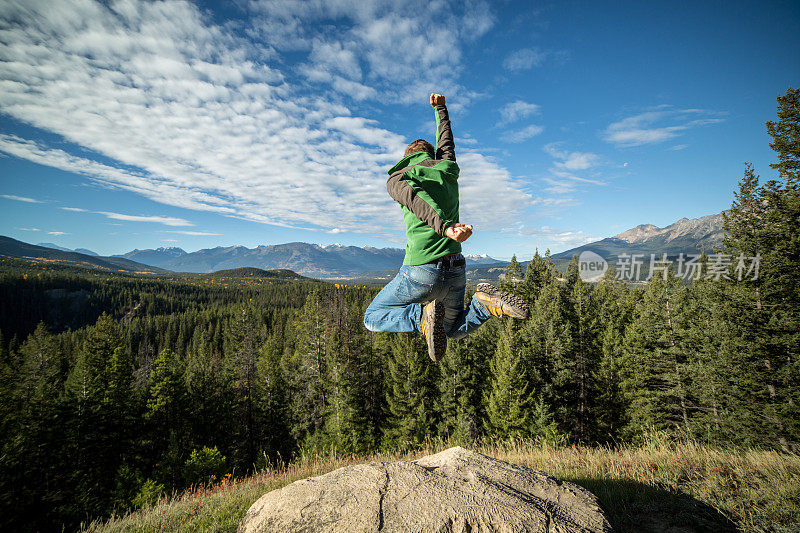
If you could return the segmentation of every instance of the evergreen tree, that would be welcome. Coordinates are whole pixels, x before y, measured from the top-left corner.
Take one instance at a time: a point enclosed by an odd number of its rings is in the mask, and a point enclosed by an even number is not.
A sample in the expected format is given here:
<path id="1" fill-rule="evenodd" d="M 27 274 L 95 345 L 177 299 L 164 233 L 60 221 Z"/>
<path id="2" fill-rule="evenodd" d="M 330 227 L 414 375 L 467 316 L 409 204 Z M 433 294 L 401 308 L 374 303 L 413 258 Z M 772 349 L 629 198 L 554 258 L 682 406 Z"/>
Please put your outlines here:
<path id="1" fill-rule="evenodd" d="M 522 280 L 522 273 L 521 268 L 517 260 L 516 255 L 513 255 L 503 274 L 503 278 L 500 284 L 500 289 L 506 291 L 515 292 L 518 281 Z"/>
<path id="2" fill-rule="evenodd" d="M 14 521 L 7 519 L 15 513 L 27 513 L 41 528 L 66 510 L 48 489 L 52 487 L 60 487 L 70 482 L 69 473 L 70 457 L 65 453 L 61 436 L 63 420 L 67 412 L 63 403 L 63 380 L 60 373 L 61 355 L 55 339 L 42 322 L 35 330 L 22 344 L 19 351 L 19 364 L 16 374 L 16 386 L 10 388 L 3 397 L 3 407 L 9 409 L 3 420 L 4 431 L 0 441 L 0 509 L 13 511 L 0 516 L 0 529 L 15 530 Z"/>
<path id="3" fill-rule="evenodd" d="M 778 155 L 778 162 L 770 165 L 771 168 L 778 170 L 780 177 L 786 180 L 787 186 L 796 190 L 800 185 L 800 89 L 794 89 L 790 87 L 785 94 L 777 97 L 778 103 L 778 122 L 770 121 L 766 123 L 768 134 L 774 139 L 770 146 Z"/>
<path id="4" fill-rule="evenodd" d="M 282 457 L 288 457 L 292 450 L 294 442 L 291 437 L 287 407 L 289 403 L 286 379 L 283 375 L 281 368 L 281 362 L 284 351 L 284 346 L 277 334 L 273 332 L 266 340 L 261 348 L 258 363 L 258 371 L 259 377 L 257 391 L 257 396 L 261 415 L 260 426 L 263 457 L 265 461 L 276 462 Z"/>
<path id="5" fill-rule="evenodd" d="M 237 408 L 234 428 L 235 442 L 233 460 L 248 472 L 255 465 L 258 443 L 257 441 L 257 420 L 261 414 L 255 410 L 258 405 L 255 400 L 256 386 L 258 375 L 257 363 L 259 355 L 258 350 L 262 343 L 261 327 L 256 319 L 254 310 L 246 305 L 236 310 L 231 318 L 229 347 L 225 359 L 233 379 L 233 391 Z"/>
<path id="6" fill-rule="evenodd" d="M 763 215 L 764 205 L 760 198 L 759 183 L 759 178 L 754 172 L 753 166 L 749 163 L 745 163 L 745 175 L 739 183 L 739 190 L 734 192 L 734 200 L 730 209 L 722 214 L 725 228 L 724 243 L 727 249 L 733 253 L 738 251 L 753 257 L 759 252 L 761 247 L 758 241 L 758 232 L 763 223 L 764 213 Z"/>
<path id="7" fill-rule="evenodd" d="M 524 282 L 524 296 L 528 301 L 528 303 L 532 305 L 542 288 L 550 283 L 556 277 L 556 270 L 548 251 L 544 258 L 540 255 L 537 248 L 533 257 L 526 267 Z"/>
<path id="8" fill-rule="evenodd" d="M 213 352 L 211 331 L 202 332 L 196 327 L 197 347 L 188 350 L 184 374 L 184 382 L 187 422 L 192 440 L 187 443 L 187 449 L 200 449 L 204 446 L 215 446 L 225 449 L 230 443 L 231 437 L 235 432 L 233 425 L 236 419 L 235 412 L 236 407 L 233 392 L 233 376 L 224 363 L 221 354 Z"/>
<path id="9" fill-rule="evenodd" d="M 289 408 L 292 418 L 292 437 L 301 443 L 307 436 L 312 435 L 323 427 L 325 413 L 327 409 L 326 386 L 325 382 L 327 373 L 326 360 L 328 336 L 325 330 L 324 303 L 320 290 L 315 290 L 308 297 L 295 322 L 292 335 L 296 337 L 294 353 L 286 355 L 282 364 L 289 388 L 291 401 Z"/>
<path id="10" fill-rule="evenodd" d="M 153 448 L 152 453 L 160 457 L 159 479 L 170 487 L 179 486 L 182 480 L 185 449 L 183 430 L 184 413 L 183 409 L 185 405 L 184 366 L 177 354 L 169 349 L 164 349 L 159 354 L 153 364 L 148 385 L 148 395 L 146 403 L 145 419 L 149 422 Z"/>
<path id="11" fill-rule="evenodd" d="M 625 355 L 623 388 L 628 406 L 627 436 L 636 437 L 651 428 L 660 429 L 678 429 L 688 432 L 691 399 L 688 394 L 687 357 L 685 342 L 679 323 L 685 310 L 686 293 L 669 269 L 666 281 L 661 275 L 654 276 L 649 282 L 647 289 L 636 309 L 636 317 L 625 331 Z"/>
<path id="12" fill-rule="evenodd" d="M 767 122 L 767 128 L 774 141 L 769 145 L 777 152 L 778 162 L 770 166 L 778 170 L 781 180 L 771 180 L 759 187 L 751 165 L 747 165 L 732 207 L 725 220 L 726 238 L 726 252 L 740 263 L 750 261 L 749 268 L 731 268 L 736 279 L 730 293 L 741 306 L 738 314 L 730 317 L 731 327 L 739 331 L 753 383 L 750 395 L 752 403 L 758 406 L 764 424 L 760 433 L 767 441 L 778 442 L 783 450 L 797 449 L 800 432 L 800 388 L 797 384 L 800 376 L 800 282 L 797 275 L 797 266 L 800 262 L 800 185 L 798 181 L 798 141 L 800 134 L 799 91 L 790 88 L 785 95 L 778 98 L 778 122 Z M 757 271 L 752 268 L 757 263 L 759 267 Z"/>
<path id="13" fill-rule="evenodd" d="M 693 394 L 698 402 L 692 417 L 696 429 L 695 433 L 711 442 L 738 443 L 744 445 L 758 445 L 752 436 L 760 425 L 751 406 L 747 400 L 752 391 L 763 390 L 762 385 L 752 382 L 752 362 L 748 360 L 749 343 L 735 324 L 734 314 L 747 313 L 747 297 L 736 284 L 725 284 L 703 278 L 694 281 L 688 289 L 686 340 L 687 345 L 692 347 L 690 354 L 690 371 L 693 377 Z M 701 266 L 707 264 L 705 253 L 700 262 Z"/>
<path id="14" fill-rule="evenodd" d="M 79 402 L 92 406 L 100 404 L 106 396 L 106 390 L 108 386 L 108 364 L 111 360 L 116 349 L 122 347 L 122 339 L 116 324 L 109 315 L 101 314 L 84 343 L 83 348 L 78 355 L 78 360 L 67 384 L 67 388 Z"/>
<path id="15" fill-rule="evenodd" d="M 386 376 L 386 390 L 387 428 L 384 434 L 386 444 L 403 447 L 420 443 L 431 434 L 436 425 L 435 401 L 439 367 L 429 360 L 423 336 L 416 334 L 395 334 L 389 339 L 390 351 L 388 359 L 388 372 Z"/>
<path id="16" fill-rule="evenodd" d="M 796 451 L 800 450 L 800 280 L 797 275 L 800 262 L 800 90 L 789 87 L 785 95 L 778 97 L 778 122 L 767 122 L 767 130 L 774 141 L 769 145 L 778 155 L 778 162 L 769 166 L 778 170 L 780 181 L 766 182 L 762 196 L 767 209 L 763 228 L 768 245 L 764 247 L 762 266 L 764 274 L 763 299 L 770 314 L 769 322 L 770 340 L 768 351 L 776 388 L 775 395 L 770 397 L 778 431 L 783 433 L 778 437 L 783 447 Z"/>
<path id="17" fill-rule="evenodd" d="M 115 348 L 107 367 L 108 384 L 103 402 L 103 410 L 107 419 L 108 455 L 116 468 L 114 493 L 109 504 L 110 511 L 123 512 L 129 508 L 139 484 L 136 473 L 125 458 L 131 458 L 136 435 L 139 429 L 139 406 L 132 388 L 132 360 L 126 348 L 120 346 Z"/>
<path id="18" fill-rule="evenodd" d="M 638 291 L 631 291 L 625 283 L 617 280 L 613 267 L 608 270 L 597 284 L 593 293 L 596 307 L 594 313 L 598 320 L 595 332 L 596 340 L 600 348 L 601 356 L 596 368 L 594 378 L 597 386 L 596 411 L 594 422 L 594 428 L 598 441 L 615 441 L 620 437 L 619 430 L 624 425 L 626 411 L 621 386 L 621 373 L 623 369 L 623 344 L 624 332 L 630 321 L 638 298 Z"/>
<path id="19" fill-rule="evenodd" d="M 363 327 L 361 310 L 354 305 L 346 290 L 337 290 L 327 295 L 329 303 L 326 307 L 326 320 L 329 324 L 328 328 L 330 340 L 327 344 L 326 362 L 327 374 L 328 402 L 326 416 L 325 433 L 328 443 L 335 448 L 347 452 L 363 453 L 375 447 L 377 443 L 377 429 L 371 424 L 373 417 L 369 410 L 372 403 L 370 396 L 371 386 L 379 382 L 379 374 L 373 373 L 371 350 L 362 331 Z"/>
<path id="20" fill-rule="evenodd" d="M 490 326 L 487 324 L 476 332 L 456 341 L 450 339 L 444 359 L 440 362 L 439 399 L 437 410 L 442 418 L 439 427 L 439 434 L 455 443 L 469 444 L 479 437 L 481 427 L 482 393 L 485 386 L 484 382 L 488 369 L 488 362 L 494 339 L 488 335 Z"/>
<path id="21" fill-rule="evenodd" d="M 114 474 L 120 465 L 119 421 L 114 418 L 116 406 L 109 401 L 109 379 L 115 352 L 122 348 L 122 339 L 118 326 L 109 315 L 102 314 L 83 342 L 77 361 L 67 380 L 66 386 L 69 400 L 74 406 L 74 422 L 71 428 L 74 433 L 69 440 L 70 452 L 76 465 L 76 478 L 73 482 L 82 499 L 77 505 L 75 513 L 101 514 L 109 511 L 110 495 L 114 487 Z M 126 357 L 120 351 L 118 361 Z"/>
<path id="22" fill-rule="evenodd" d="M 132 406 L 128 405 L 132 398 L 132 364 L 130 356 L 124 348 L 120 346 L 115 348 L 111 358 L 107 366 L 108 385 L 105 392 L 104 402 L 109 405 L 116 414 L 120 416 L 130 411 Z"/>
<path id="23" fill-rule="evenodd" d="M 597 391 L 594 376 L 600 357 L 600 350 L 597 331 L 598 319 L 592 285 L 582 281 L 579 275 L 577 255 L 568 264 L 565 287 L 566 316 L 570 331 L 570 340 L 568 360 L 571 364 L 569 370 L 573 379 L 562 388 L 562 397 L 568 398 L 567 404 L 573 406 L 571 434 L 580 442 L 588 442 L 596 437 L 592 421 L 596 418 L 595 407 Z"/>
<path id="24" fill-rule="evenodd" d="M 486 403 L 486 431 L 498 439 L 521 438 L 529 436 L 532 431 L 531 412 L 532 400 L 524 363 L 519 353 L 519 337 L 517 333 L 518 326 L 509 319 L 502 330 L 496 352 L 490 363 L 490 377 Z"/>
<path id="25" fill-rule="evenodd" d="M 572 407 L 566 404 L 568 400 L 563 395 L 563 390 L 572 379 L 571 362 L 568 349 L 571 344 L 570 329 L 565 313 L 567 306 L 560 282 L 554 276 L 541 290 L 532 310 L 530 319 L 524 324 L 526 344 L 530 347 L 526 365 L 526 371 L 532 395 L 542 400 L 553 414 L 562 434 L 568 434 L 571 426 L 570 411 Z"/>

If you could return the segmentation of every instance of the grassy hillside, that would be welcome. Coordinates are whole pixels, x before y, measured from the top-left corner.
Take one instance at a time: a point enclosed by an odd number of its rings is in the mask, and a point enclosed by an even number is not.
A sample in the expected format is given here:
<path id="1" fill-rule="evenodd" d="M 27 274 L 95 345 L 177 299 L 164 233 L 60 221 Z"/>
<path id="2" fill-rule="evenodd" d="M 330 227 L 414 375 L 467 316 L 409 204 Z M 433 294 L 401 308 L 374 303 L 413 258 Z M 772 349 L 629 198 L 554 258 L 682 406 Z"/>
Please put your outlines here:
<path id="1" fill-rule="evenodd" d="M 709 447 L 692 440 L 674 442 L 652 435 L 641 446 L 554 448 L 529 441 L 477 446 L 479 452 L 507 461 L 545 471 L 563 480 L 574 482 L 594 492 L 607 510 L 616 529 L 624 532 L 699 531 L 764 531 L 787 532 L 800 530 L 800 457 L 769 451 L 745 450 L 735 451 Z M 83 531 L 103 533 L 165 531 L 185 532 L 208 531 L 233 532 L 251 504 L 265 493 L 300 479 L 323 474 L 337 468 L 363 462 L 407 460 L 438 452 L 449 447 L 450 443 L 438 442 L 409 453 L 392 452 L 365 457 L 345 456 L 303 456 L 284 468 L 266 471 L 256 476 L 234 481 L 229 475 L 221 481 L 161 500 L 124 517 L 90 524 Z"/>

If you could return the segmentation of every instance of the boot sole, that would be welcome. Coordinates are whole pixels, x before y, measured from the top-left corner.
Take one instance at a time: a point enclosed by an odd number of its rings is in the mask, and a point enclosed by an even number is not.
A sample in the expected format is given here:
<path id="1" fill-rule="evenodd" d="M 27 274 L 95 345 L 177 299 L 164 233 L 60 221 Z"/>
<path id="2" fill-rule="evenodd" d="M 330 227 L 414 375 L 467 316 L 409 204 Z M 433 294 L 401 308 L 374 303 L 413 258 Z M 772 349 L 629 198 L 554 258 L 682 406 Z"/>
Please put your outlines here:
<path id="1" fill-rule="evenodd" d="M 447 338 L 443 326 L 444 313 L 445 313 L 444 305 L 437 301 L 433 301 L 432 320 L 433 324 L 430 333 L 426 335 L 429 356 L 433 361 L 438 363 L 444 356 L 446 349 Z"/>
<path id="2" fill-rule="evenodd" d="M 502 312 L 515 318 L 524 319 L 528 318 L 529 314 L 529 306 L 524 300 L 512 294 L 501 291 L 492 285 L 487 283 L 479 283 L 476 288 L 476 293 L 480 292 L 490 297 L 491 302 L 502 310 Z"/>

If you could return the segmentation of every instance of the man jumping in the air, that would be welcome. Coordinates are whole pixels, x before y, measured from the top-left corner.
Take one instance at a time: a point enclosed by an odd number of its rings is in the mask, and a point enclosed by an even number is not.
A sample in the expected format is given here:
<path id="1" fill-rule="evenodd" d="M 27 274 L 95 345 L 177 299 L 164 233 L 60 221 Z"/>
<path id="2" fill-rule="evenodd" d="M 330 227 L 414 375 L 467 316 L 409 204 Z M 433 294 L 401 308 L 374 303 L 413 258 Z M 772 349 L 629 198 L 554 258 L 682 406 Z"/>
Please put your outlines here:
<path id="1" fill-rule="evenodd" d="M 471 236 L 473 227 L 459 222 L 458 168 L 455 155 L 454 140 L 443 94 L 430 94 L 430 105 L 435 108 L 437 148 L 421 138 L 409 144 L 402 159 L 389 170 L 387 189 L 391 197 L 401 204 L 406 230 L 407 239 L 405 259 L 397 276 L 382 289 L 366 310 L 364 321 L 367 330 L 383 332 L 422 332 L 426 337 L 429 355 L 435 363 L 445 354 L 447 338 L 459 339 L 480 326 L 491 316 L 510 316 L 523 319 L 528 317 L 528 306 L 524 301 L 487 283 L 480 283 L 468 307 L 464 308 L 464 297 L 466 285 L 465 263 L 460 244 Z"/>

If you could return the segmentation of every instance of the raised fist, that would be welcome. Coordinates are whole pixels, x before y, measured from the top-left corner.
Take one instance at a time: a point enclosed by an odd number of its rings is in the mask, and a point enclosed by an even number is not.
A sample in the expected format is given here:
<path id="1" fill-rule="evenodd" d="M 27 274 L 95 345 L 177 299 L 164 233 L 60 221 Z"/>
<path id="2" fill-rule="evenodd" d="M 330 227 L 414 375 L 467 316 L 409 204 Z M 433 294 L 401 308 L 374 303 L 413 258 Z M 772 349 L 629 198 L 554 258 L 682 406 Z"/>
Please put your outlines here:
<path id="1" fill-rule="evenodd" d="M 430 96 L 430 104 L 433 108 L 434 107 L 441 105 L 445 105 L 445 96 L 441 94 L 436 93 L 432 93 Z"/>

